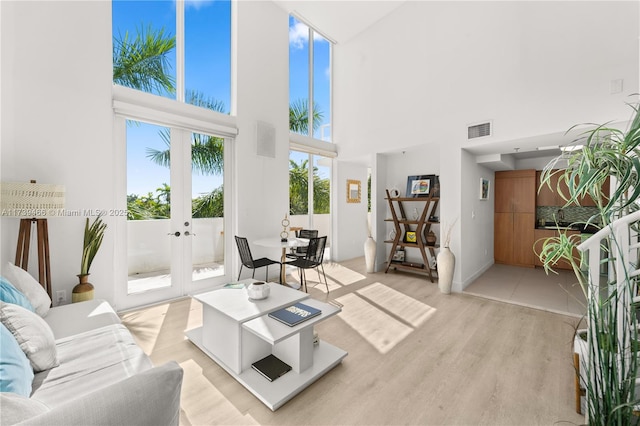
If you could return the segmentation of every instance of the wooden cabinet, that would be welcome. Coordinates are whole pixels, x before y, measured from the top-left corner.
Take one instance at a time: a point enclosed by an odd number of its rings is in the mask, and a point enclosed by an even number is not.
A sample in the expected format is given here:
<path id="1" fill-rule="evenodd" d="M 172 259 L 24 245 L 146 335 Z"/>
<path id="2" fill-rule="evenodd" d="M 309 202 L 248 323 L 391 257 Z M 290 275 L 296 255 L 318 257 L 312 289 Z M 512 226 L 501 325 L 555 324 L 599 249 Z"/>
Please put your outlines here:
<path id="1" fill-rule="evenodd" d="M 580 200 L 580 205 L 583 206 L 596 206 L 595 202 L 591 196 L 586 196 Z M 608 200 L 610 193 L 610 179 L 611 178 L 607 177 L 602 189 L 604 195 L 607 200 Z"/>
<path id="2" fill-rule="evenodd" d="M 554 173 L 550 179 L 551 188 L 547 184 L 540 186 L 542 171 L 536 171 L 536 206 L 556 206 L 560 207 L 565 206 L 566 202 L 559 193 L 563 193 L 567 198 L 569 195 L 568 185 L 558 178 L 561 173 Z M 594 206 L 596 205 L 594 201 L 590 196 L 587 196 L 578 200 L 580 206 Z M 608 177 L 603 188 L 604 193 L 608 198 L 609 192 L 609 179 Z M 558 188 L 558 182 L 560 182 L 560 186 Z"/>
<path id="3" fill-rule="evenodd" d="M 384 220 L 393 222 L 395 234 L 392 240 L 384 241 L 392 245 L 385 272 L 386 274 L 390 268 L 426 273 L 433 283 L 433 275 L 437 270 L 433 267 L 434 263 L 430 258 L 435 260 L 435 249 L 440 246 L 436 244 L 432 245 L 426 244 L 426 237 L 430 230 L 431 225 L 439 222 L 434 222 L 427 219 L 435 215 L 439 201 L 439 197 L 433 197 L 433 190 L 427 198 L 416 198 L 392 197 L 387 189 L 386 196 L 392 217 Z M 399 248 L 416 248 L 420 253 L 423 263 L 414 263 L 394 260 L 394 255 Z M 405 207 L 408 203 L 419 212 L 417 219 L 409 219 L 405 212 Z M 414 234 L 412 239 L 406 238 L 408 233 Z"/>
<path id="4" fill-rule="evenodd" d="M 494 262 L 499 263 L 531 267 L 534 267 L 534 258 L 533 249 L 535 222 L 535 204 L 536 170 L 519 170 L 517 171 L 503 171 L 495 173 L 494 237 Z"/>
<path id="5" fill-rule="evenodd" d="M 541 251 L 545 239 L 559 236 L 559 231 L 542 229 L 536 229 L 534 232 L 534 253 L 535 251 L 534 260 L 535 266 L 543 266 L 543 265 L 538 255 Z M 552 266 L 555 269 L 573 270 L 571 264 L 565 260 L 560 260 Z M 568 230 L 566 231 L 561 231 L 566 233 L 566 235 L 580 235 L 579 231 Z M 575 247 L 573 253 L 574 258 L 579 258 L 579 252 Z"/>
<path id="6" fill-rule="evenodd" d="M 550 178 L 550 185 L 545 184 L 541 186 L 541 179 L 542 171 L 536 171 L 536 206 L 564 206 L 565 202 L 560 195 L 558 188 L 559 177 L 557 173 L 552 174 Z M 560 189 L 566 197 L 568 194 L 568 187 L 564 184 Z"/>

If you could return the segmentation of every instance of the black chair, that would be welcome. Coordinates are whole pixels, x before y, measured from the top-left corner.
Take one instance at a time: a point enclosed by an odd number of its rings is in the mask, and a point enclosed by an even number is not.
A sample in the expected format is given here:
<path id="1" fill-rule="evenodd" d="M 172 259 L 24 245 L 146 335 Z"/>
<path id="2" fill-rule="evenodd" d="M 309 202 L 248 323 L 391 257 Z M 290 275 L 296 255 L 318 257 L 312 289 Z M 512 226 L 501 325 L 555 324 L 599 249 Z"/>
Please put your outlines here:
<path id="1" fill-rule="evenodd" d="M 291 249 L 291 253 L 287 253 L 285 257 L 296 259 L 300 257 L 305 257 L 307 250 L 307 246 L 302 246 L 300 247 L 296 247 Z M 296 232 L 296 237 L 299 238 L 309 239 L 313 238 L 317 238 L 318 234 L 318 230 L 312 230 L 302 229 Z"/>
<path id="2" fill-rule="evenodd" d="M 246 238 L 242 237 L 235 236 L 236 242 L 240 256 L 242 262 L 238 277 L 238 280 L 240 280 L 241 273 L 244 266 L 253 270 L 252 278 L 254 278 L 256 268 L 266 267 L 266 276 L 265 281 L 268 281 L 268 266 L 274 264 L 279 264 L 282 269 L 282 263 L 278 261 L 272 260 L 265 257 L 258 259 L 254 260 L 251 253 L 248 242 Z"/>
<path id="3" fill-rule="evenodd" d="M 295 266 L 299 268 L 301 286 L 303 286 L 306 293 L 307 291 L 307 282 L 305 272 L 306 269 L 317 269 L 320 284 L 322 282 L 320 274 L 320 267 L 322 270 L 322 274 L 324 275 L 325 285 L 329 294 L 329 290 L 326 276 L 323 265 L 323 259 L 327 236 L 320 237 L 311 238 L 304 257 L 300 257 L 290 262 L 285 262 L 285 264 Z"/>

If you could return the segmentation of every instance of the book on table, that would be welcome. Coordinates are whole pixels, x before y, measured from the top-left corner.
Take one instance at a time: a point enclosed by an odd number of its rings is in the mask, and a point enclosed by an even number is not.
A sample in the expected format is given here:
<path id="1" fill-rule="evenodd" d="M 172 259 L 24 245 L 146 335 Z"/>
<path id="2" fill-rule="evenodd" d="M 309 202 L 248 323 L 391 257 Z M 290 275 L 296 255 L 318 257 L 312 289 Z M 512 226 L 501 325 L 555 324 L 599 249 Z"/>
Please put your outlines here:
<path id="1" fill-rule="evenodd" d="M 268 314 L 268 316 L 281 322 L 289 326 L 294 326 L 314 317 L 320 314 L 321 310 L 312 307 L 301 303 L 297 303 L 291 306 L 277 310 Z"/>
<path id="2" fill-rule="evenodd" d="M 266 357 L 260 360 L 253 363 L 252 368 L 254 369 L 270 381 L 273 381 L 280 377 L 292 369 L 293 368 L 272 354 L 271 354 Z"/>

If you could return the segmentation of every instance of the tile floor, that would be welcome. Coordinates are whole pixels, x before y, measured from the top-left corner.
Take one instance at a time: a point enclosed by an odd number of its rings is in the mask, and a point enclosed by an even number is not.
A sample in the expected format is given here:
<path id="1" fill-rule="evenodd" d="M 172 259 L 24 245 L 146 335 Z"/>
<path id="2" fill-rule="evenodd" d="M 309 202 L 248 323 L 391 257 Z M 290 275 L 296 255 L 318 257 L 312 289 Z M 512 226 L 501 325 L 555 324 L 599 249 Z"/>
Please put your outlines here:
<path id="1" fill-rule="evenodd" d="M 551 273 L 548 276 L 542 268 L 528 268 L 495 264 L 465 289 L 464 293 L 487 298 L 572 316 L 581 317 L 586 312 L 585 297 L 572 271 L 559 270 L 558 275 Z"/>

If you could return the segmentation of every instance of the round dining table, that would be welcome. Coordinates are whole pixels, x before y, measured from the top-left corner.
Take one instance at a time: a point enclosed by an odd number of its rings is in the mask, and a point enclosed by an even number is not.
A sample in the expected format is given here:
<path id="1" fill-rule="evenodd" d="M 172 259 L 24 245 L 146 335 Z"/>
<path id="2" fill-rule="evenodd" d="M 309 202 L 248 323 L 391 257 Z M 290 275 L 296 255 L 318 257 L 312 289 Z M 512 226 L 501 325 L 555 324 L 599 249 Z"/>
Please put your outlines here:
<path id="1" fill-rule="evenodd" d="M 264 247 L 275 248 L 281 248 L 281 264 L 282 262 L 280 281 L 282 285 L 286 284 L 286 271 L 285 264 L 287 251 L 292 248 L 300 247 L 304 247 L 309 244 L 309 240 L 304 238 L 289 238 L 283 241 L 279 238 L 266 238 L 253 241 L 253 244 Z"/>

